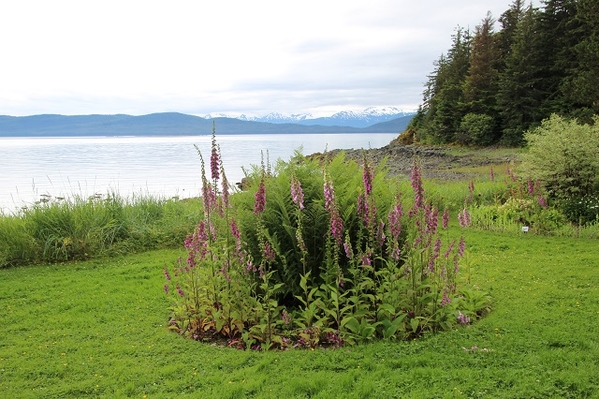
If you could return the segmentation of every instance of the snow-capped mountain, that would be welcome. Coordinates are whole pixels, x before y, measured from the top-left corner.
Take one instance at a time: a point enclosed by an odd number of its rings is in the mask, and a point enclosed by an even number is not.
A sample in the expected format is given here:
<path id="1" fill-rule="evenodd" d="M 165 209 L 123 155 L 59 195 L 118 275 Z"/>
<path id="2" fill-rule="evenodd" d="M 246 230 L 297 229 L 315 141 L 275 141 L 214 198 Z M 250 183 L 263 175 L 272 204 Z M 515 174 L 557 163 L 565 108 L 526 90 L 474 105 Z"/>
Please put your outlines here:
<path id="1" fill-rule="evenodd" d="M 248 116 L 243 114 L 237 115 L 218 113 L 212 113 L 205 116 L 208 119 L 223 117 L 233 118 L 248 121 L 272 123 L 291 123 L 309 126 L 317 125 L 332 126 L 365 127 L 414 114 L 414 112 L 407 112 L 395 107 L 387 106 L 389 107 L 370 107 L 361 111 L 349 110 L 340 111 L 330 116 L 320 117 L 315 117 L 309 113 L 302 113 L 286 115 L 276 112 L 272 112 L 262 116 Z"/>

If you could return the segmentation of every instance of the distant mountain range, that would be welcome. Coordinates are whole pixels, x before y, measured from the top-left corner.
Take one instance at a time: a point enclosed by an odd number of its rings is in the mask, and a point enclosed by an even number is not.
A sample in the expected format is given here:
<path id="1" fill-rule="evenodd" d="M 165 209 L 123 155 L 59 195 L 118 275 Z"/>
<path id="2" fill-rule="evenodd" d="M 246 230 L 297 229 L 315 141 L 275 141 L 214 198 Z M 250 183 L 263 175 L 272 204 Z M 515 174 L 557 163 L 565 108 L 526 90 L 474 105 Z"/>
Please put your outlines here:
<path id="1" fill-rule="evenodd" d="M 326 117 L 314 117 L 309 113 L 305 113 L 286 115 L 277 112 L 273 112 L 263 116 L 252 116 L 227 114 L 219 113 L 206 115 L 205 118 L 210 119 L 217 117 L 226 117 L 249 121 L 280 124 L 289 123 L 311 126 L 317 125 L 326 126 L 342 126 L 362 128 L 389 121 L 407 116 L 412 116 L 414 112 L 406 112 L 394 107 L 370 107 L 360 111 L 342 111 Z"/>
<path id="2" fill-rule="evenodd" d="M 140 116 L 134 116 L 121 114 L 113 115 L 80 115 L 70 116 L 50 114 L 17 117 L 13 116 L 0 116 L 0 137 L 73 136 L 101 136 L 204 135 L 211 134 L 213 121 L 215 122 L 217 134 L 319 133 L 401 133 L 406 127 L 414 114 L 407 114 L 381 122 L 362 127 L 356 127 L 357 120 L 348 113 L 348 118 L 354 126 L 343 124 L 333 125 L 330 118 L 342 118 L 341 112 L 329 118 L 315 118 L 308 123 L 292 122 L 266 122 L 227 117 L 213 117 L 205 118 L 179 113 L 156 113 Z"/>

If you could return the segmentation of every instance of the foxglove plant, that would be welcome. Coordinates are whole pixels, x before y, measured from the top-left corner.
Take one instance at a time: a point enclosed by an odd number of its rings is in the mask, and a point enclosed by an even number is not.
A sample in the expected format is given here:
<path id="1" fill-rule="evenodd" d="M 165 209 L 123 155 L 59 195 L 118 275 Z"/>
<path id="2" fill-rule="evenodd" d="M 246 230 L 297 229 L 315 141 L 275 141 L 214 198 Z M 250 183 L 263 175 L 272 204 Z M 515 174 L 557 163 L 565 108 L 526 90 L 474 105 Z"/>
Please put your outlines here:
<path id="1" fill-rule="evenodd" d="M 444 230 L 447 230 L 449 222 L 450 216 L 449 209 L 447 208 L 446 207 L 442 216 L 442 226 Z"/>
<path id="2" fill-rule="evenodd" d="M 254 213 L 255 215 L 259 215 L 264 212 L 266 204 L 266 196 L 264 178 L 264 174 L 263 174 L 259 184 L 258 190 L 255 195 Z"/>
<path id="3" fill-rule="evenodd" d="M 400 260 L 401 252 L 401 248 L 400 237 L 402 230 L 401 218 L 403 215 L 403 209 L 400 201 L 400 197 L 396 196 L 394 204 L 388 214 L 387 218 L 388 222 L 387 226 L 389 231 L 388 252 L 387 256 L 397 262 Z"/>
<path id="4" fill-rule="evenodd" d="M 236 220 L 230 218 L 229 210 L 231 206 L 229 196 L 229 186 L 221 159 L 220 149 L 216 143 L 213 131 L 210 167 L 212 183 L 207 180 L 203 156 L 196 145 L 201 164 L 203 211 L 204 215 L 194 230 L 185 240 L 185 247 L 188 251 L 187 262 L 176 267 L 172 283 L 167 278 L 167 283 L 177 287 L 174 293 L 182 305 L 173 308 L 172 328 L 195 339 L 204 339 L 213 335 L 225 335 L 230 339 L 244 331 L 244 321 L 240 320 L 240 315 L 248 314 L 247 306 L 253 306 L 249 297 L 251 290 L 249 282 L 254 280 L 247 278 L 249 271 L 255 270 L 251 258 L 243 246 L 241 234 Z M 222 193 L 218 194 L 218 180 L 221 180 Z M 172 290 L 165 286 L 165 293 L 169 294 Z"/>
<path id="5" fill-rule="evenodd" d="M 297 245 L 300 251 L 301 257 L 302 273 L 300 277 L 299 285 L 302 291 L 302 296 L 300 300 L 302 304 L 300 312 L 301 314 L 297 321 L 298 326 L 306 330 L 311 330 L 313 326 L 314 320 L 318 312 L 319 301 L 314 299 L 314 291 L 310 289 L 312 283 L 311 272 L 308 268 L 308 251 L 302 233 L 303 226 L 304 194 L 301 184 L 294 173 L 291 176 L 291 188 L 290 186 L 292 200 L 296 207 L 296 216 L 297 224 L 295 234 Z"/>
<path id="6" fill-rule="evenodd" d="M 424 203 L 424 189 L 422 183 L 421 173 L 420 166 L 415 162 L 412 167 L 411 174 L 411 185 L 414 192 L 414 203 L 411 213 L 415 213 L 416 212 L 423 207 Z"/>
<path id="7" fill-rule="evenodd" d="M 334 189 L 332 183 L 327 176 L 325 171 L 324 184 L 324 190 L 323 188 L 325 203 L 325 210 L 329 213 L 330 229 L 330 233 L 334 240 L 336 247 L 339 248 L 343 240 L 343 222 L 340 215 L 335 199 L 335 194 Z"/>
<path id="8" fill-rule="evenodd" d="M 278 164 L 273 175 L 264 166 L 252 176 L 253 189 L 230 197 L 219 148 L 213 136 L 210 164 L 212 183 L 206 178 L 202 159 L 204 217 L 185 243 L 189 256 L 171 273 L 165 269 L 165 292 L 181 305 L 174 309 L 176 329 L 198 339 L 207 339 L 211 336 L 224 335 L 237 347 L 258 348 L 313 347 L 327 343 L 336 347 L 342 343 L 363 342 L 375 337 L 406 338 L 458 324 L 474 314 L 461 308 L 455 277 L 465 250 L 465 239 L 455 240 L 444 246 L 440 234 L 441 218 L 443 230 L 448 230 L 449 212 L 446 208 L 443 214 L 426 199 L 419 165 L 413 166 L 411 183 L 415 200 L 406 214 L 401 194 L 392 192 L 392 184 L 377 187 L 372 164 L 365 159 L 363 166 L 330 162 L 321 175 L 297 159 L 290 165 Z M 463 224 L 470 217 L 462 210 L 458 219 Z M 348 187 L 336 192 L 337 187 Z"/>
<path id="9" fill-rule="evenodd" d="M 210 159 L 211 175 L 214 185 L 215 183 L 215 186 L 220 177 L 220 159 L 219 148 L 216 143 L 214 133 L 213 134 L 212 138 L 211 155 Z"/>
<path id="10" fill-rule="evenodd" d="M 412 168 L 411 183 L 414 194 L 414 203 L 408 214 L 408 235 L 402 259 L 405 263 L 402 268 L 409 285 L 410 296 L 404 306 L 407 308 L 407 318 L 413 335 L 428 329 L 435 330 L 448 321 L 448 316 L 453 312 L 452 295 L 457 295 L 455 281 L 455 274 L 459 271 L 457 266 L 465 251 L 465 242 L 462 238 L 456 250 L 456 241 L 451 241 L 444 251 L 441 235 L 439 229 L 439 218 L 441 218 L 443 230 L 447 230 L 449 223 L 449 211 L 447 207 L 440 217 L 439 209 L 427 202 L 421 179 L 421 171 L 416 163 Z M 466 209 L 460 213 L 461 223 L 467 224 L 468 214 Z M 474 184 L 470 183 L 470 194 L 474 190 Z M 394 226 L 393 220 L 389 217 L 389 225 Z"/>
<path id="11" fill-rule="evenodd" d="M 261 280 L 260 289 L 259 306 L 264 310 L 259 324 L 250 330 L 257 334 L 261 334 L 262 344 L 267 350 L 273 343 L 273 339 L 277 339 L 275 329 L 277 314 L 280 309 L 274 295 L 275 291 L 283 284 L 272 284 L 271 279 L 275 271 L 270 267 L 278 256 L 277 252 L 268 238 L 267 230 L 263 222 L 263 214 L 266 208 L 266 190 L 265 181 L 267 173 L 263 164 L 261 173 L 261 177 L 258 189 L 255 195 L 254 210 L 254 214 L 257 220 L 257 236 L 261 259 L 258 267 L 259 277 Z"/>
<path id="12" fill-rule="evenodd" d="M 291 180 L 291 193 L 293 202 L 297 205 L 300 211 L 304 209 L 304 196 L 300 181 L 297 179 L 295 175 L 292 175 Z"/>
<path id="13" fill-rule="evenodd" d="M 340 249 L 343 243 L 343 224 L 335 197 L 335 193 L 333 185 L 325 169 L 323 176 L 323 194 L 325 202 L 325 209 L 328 213 L 329 219 L 329 235 L 331 243 L 327 251 L 327 258 L 325 261 L 325 285 L 329 302 L 332 307 L 331 312 L 335 326 L 338 331 L 341 327 L 342 314 L 341 309 L 342 307 L 341 282 L 345 280 L 343 276 L 342 270 L 339 265 L 339 255 Z"/>
<path id="14" fill-rule="evenodd" d="M 470 216 L 470 214 L 467 208 L 463 208 L 463 209 L 458 215 L 458 219 L 460 227 L 467 227 L 469 226 L 471 221 Z"/>

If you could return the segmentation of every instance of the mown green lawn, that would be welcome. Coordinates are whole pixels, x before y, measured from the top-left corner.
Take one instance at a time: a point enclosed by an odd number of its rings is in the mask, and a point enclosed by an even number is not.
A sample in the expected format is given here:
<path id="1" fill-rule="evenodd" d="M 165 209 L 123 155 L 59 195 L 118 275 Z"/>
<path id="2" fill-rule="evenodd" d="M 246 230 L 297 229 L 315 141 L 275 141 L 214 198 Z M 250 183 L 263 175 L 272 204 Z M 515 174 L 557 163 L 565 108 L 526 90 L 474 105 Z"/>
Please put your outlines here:
<path id="1" fill-rule="evenodd" d="M 472 279 L 495 298 L 492 313 L 474 325 L 409 342 L 382 342 L 333 350 L 296 350 L 269 353 L 247 352 L 188 341 L 167 330 L 168 302 L 163 294 L 163 267 L 185 254 L 178 251 L 155 251 L 119 258 L 53 265 L 30 266 L 0 270 L 0 398 L 78 398 L 83 397 L 196 398 L 394 398 L 590 398 L 599 397 L 599 244 L 597 240 L 546 237 L 467 231 Z"/>

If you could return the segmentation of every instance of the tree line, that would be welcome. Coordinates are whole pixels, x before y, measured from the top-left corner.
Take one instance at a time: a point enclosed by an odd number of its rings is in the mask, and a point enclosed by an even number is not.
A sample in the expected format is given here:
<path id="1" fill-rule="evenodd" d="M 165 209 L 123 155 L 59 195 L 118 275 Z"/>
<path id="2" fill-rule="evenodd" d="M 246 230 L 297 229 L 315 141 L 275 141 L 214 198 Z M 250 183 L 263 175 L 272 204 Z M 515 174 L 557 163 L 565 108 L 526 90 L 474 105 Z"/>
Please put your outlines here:
<path id="1" fill-rule="evenodd" d="M 453 36 L 451 48 L 437 60 L 425 86 L 422 103 L 406 132 L 416 140 L 425 143 L 457 143 L 465 145 L 488 145 L 497 143 L 509 146 L 523 145 L 525 132 L 540 125 L 543 120 L 554 114 L 576 119 L 581 123 L 593 123 L 593 115 L 599 114 L 599 0 L 542 0 L 540 9 L 526 4 L 521 0 L 515 0 L 496 22 L 490 12 L 473 31 L 458 26 Z"/>

